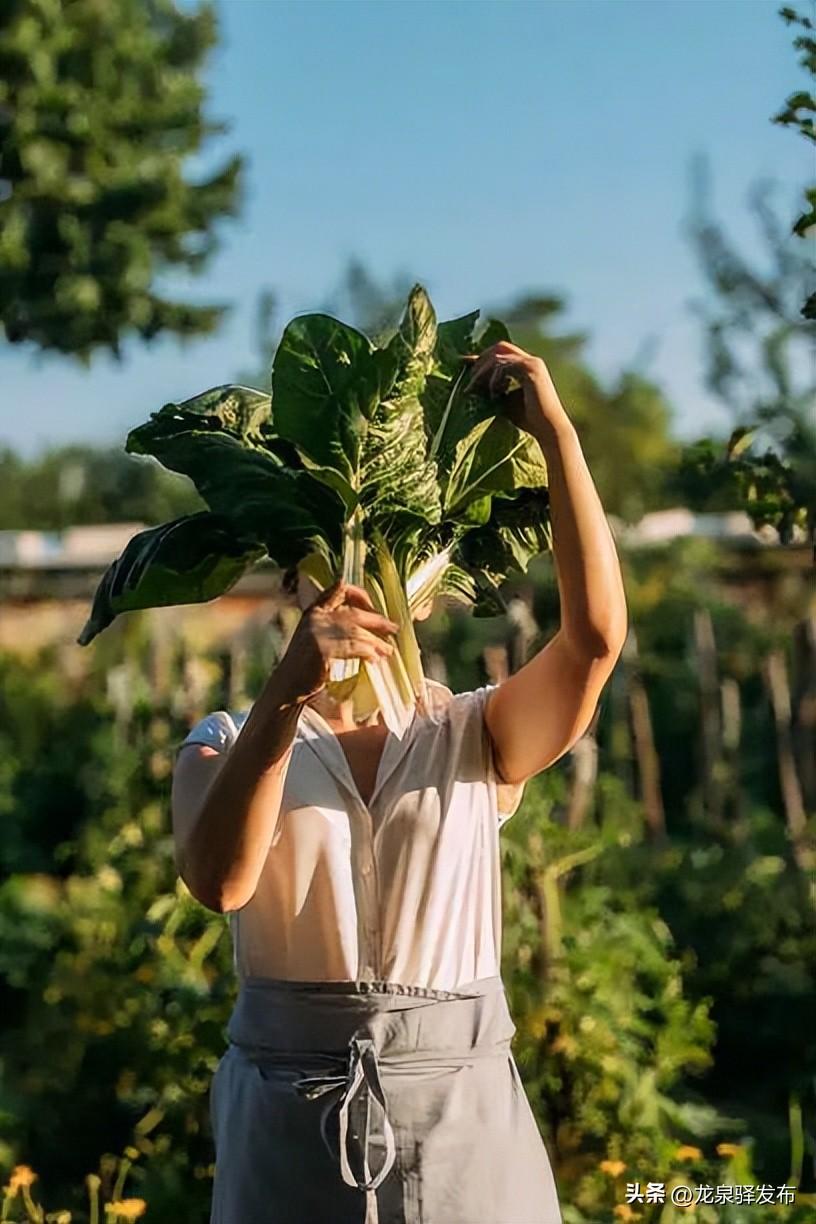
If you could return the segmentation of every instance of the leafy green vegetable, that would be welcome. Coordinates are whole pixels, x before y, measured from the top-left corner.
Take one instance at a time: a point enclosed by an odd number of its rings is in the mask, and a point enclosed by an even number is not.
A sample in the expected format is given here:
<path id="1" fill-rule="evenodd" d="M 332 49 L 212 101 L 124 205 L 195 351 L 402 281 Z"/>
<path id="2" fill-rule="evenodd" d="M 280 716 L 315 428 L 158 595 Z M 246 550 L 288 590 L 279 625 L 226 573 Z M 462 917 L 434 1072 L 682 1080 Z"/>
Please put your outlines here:
<path id="1" fill-rule="evenodd" d="M 424 678 L 411 613 L 438 594 L 447 593 L 473 604 L 478 614 L 501 611 L 500 586 L 510 572 L 524 572 L 531 557 L 550 546 L 546 463 L 537 442 L 496 411 L 496 402 L 481 394 L 464 394 L 465 354 L 479 353 L 510 334 L 495 320 L 478 332 L 478 312 L 439 324 L 425 290 L 414 286 L 398 329 L 378 346 L 357 330 L 325 314 L 300 315 L 286 327 L 273 361 L 271 393 L 240 386 L 219 386 L 181 404 L 168 404 L 128 436 L 126 450 L 151 456 L 192 480 L 211 512 L 138 535 L 105 575 L 80 642 L 85 645 L 121 611 L 212 598 L 226 590 L 246 567 L 265 555 L 282 566 L 296 565 L 323 588 L 338 576 L 367 588 L 375 605 L 401 625 L 397 649 L 388 663 L 361 666 L 354 660 L 333 667 L 330 687 L 336 696 L 352 696 L 359 716 L 380 707 L 390 728 L 400 734 L 424 695 Z"/>
<path id="2" fill-rule="evenodd" d="M 77 640 L 85 646 L 121 613 L 130 610 L 207 601 L 225 593 L 242 575 L 265 554 L 262 547 L 240 543 L 229 519 L 205 510 L 138 533 L 128 543 L 123 553 L 107 570 L 96 592 L 90 616 Z"/>

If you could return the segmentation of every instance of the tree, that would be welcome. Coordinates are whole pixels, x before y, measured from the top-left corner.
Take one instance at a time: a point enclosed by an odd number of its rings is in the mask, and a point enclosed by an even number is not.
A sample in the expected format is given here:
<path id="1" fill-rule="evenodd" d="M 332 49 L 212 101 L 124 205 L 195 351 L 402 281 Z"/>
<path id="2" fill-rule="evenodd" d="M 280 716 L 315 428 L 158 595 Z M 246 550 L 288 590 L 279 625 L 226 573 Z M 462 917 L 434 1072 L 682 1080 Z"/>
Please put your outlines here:
<path id="1" fill-rule="evenodd" d="M 698 163 L 690 235 L 707 282 L 708 298 L 694 307 L 703 324 L 707 362 L 706 383 L 733 413 L 734 427 L 726 445 L 706 436 L 684 450 L 677 481 L 687 502 L 702 509 L 745 509 L 757 527 L 769 524 L 777 529 L 783 542 L 791 542 L 798 528 L 810 535 L 816 527 L 816 434 L 813 411 L 816 394 L 816 377 L 809 357 L 815 324 L 801 315 L 801 291 L 810 266 L 772 209 L 770 184 L 755 185 L 750 202 L 766 247 L 769 269 L 752 265 L 732 244 L 723 228 L 712 217 L 707 196 L 707 171 L 704 163 Z"/>
<path id="2" fill-rule="evenodd" d="M 798 90 L 788 97 L 782 110 L 773 118 L 774 122 L 784 126 L 794 126 L 810 143 L 816 143 L 816 96 L 805 90 Z M 798 24 L 805 32 L 794 39 L 794 47 L 802 53 L 799 63 L 816 78 L 816 40 L 813 36 L 814 23 L 788 5 L 778 11 L 787 25 Z M 808 237 L 816 225 L 816 185 L 811 185 L 805 192 L 808 208 L 794 223 L 793 232 L 801 237 Z M 816 319 L 816 292 L 811 291 L 801 311 L 805 318 Z"/>
<path id="3" fill-rule="evenodd" d="M 214 8 L 208 3 L 180 8 L 170 0 L 7 0 L 0 10 L 0 324 L 9 343 L 27 342 L 86 360 L 96 349 L 110 349 L 119 357 L 122 338 L 135 333 L 148 340 L 163 332 L 188 337 L 213 331 L 225 307 L 190 303 L 163 295 L 158 276 L 179 269 L 200 271 L 216 248 L 216 221 L 238 210 L 242 158 L 234 155 L 194 183 L 184 174 L 186 160 L 208 148 L 210 138 L 226 128 L 203 115 L 205 90 L 198 76 L 217 34 Z"/>
<path id="4" fill-rule="evenodd" d="M 794 248 L 768 203 L 768 185 L 753 188 L 753 206 L 772 261 L 769 274 L 753 267 L 731 246 L 721 227 L 712 220 L 706 198 L 706 168 L 701 164 L 690 232 L 718 306 L 716 312 L 702 310 L 708 354 L 708 385 L 735 413 L 735 427 L 725 446 L 707 436 L 685 450 L 678 471 L 678 483 L 688 501 L 701 508 L 738 508 L 747 511 L 756 527 L 775 526 L 783 543 L 791 542 L 798 527 L 816 543 L 816 384 L 811 357 L 816 317 L 813 261 Z M 816 144 L 816 97 L 803 89 L 791 94 L 773 122 L 796 127 L 807 140 Z M 816 77 L 816 39 L 812 38 L 813 22 L 788 6 L 778 10 L 786 24 L 798 24 L 806 32 L 794 38 L 794 46 L 802 53 L 800 64 Z M 812 238 L 816 232 L 816 187 L 806 188 L 808 210 L 798 218 L 789 231 L 799 238 Z M 762 454 L 752 450 L 756 441 L 766 445 Z"/>

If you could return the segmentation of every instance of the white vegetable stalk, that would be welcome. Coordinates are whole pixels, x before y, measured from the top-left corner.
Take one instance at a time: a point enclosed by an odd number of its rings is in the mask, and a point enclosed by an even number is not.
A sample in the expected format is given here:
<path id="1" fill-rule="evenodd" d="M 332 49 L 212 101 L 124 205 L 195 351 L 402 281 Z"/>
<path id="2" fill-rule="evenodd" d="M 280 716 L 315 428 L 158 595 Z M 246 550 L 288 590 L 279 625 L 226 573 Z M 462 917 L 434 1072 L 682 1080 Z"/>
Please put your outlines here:
<path id="1" fill-rule="evenodd" d="M 397 635 L 397 650 L 393 658 L 404 664 L 402 671 L 407 679 L 407 688 L 402 674 L 397 675 L 402 695 L 407 702 L 424 696 L 424 677 L 419 649 L 415 634 L 409 602 L 401 582 L 393 557 L 381 536 L 376 543 L 375 550 L 378 570 L 387 609 L 387 615 L 401 626 Z"/>
<path id="2" fill-rule="evenodd" d="M 412 719 L 415 705 L 414 689 L 402 656 L 407 605 L 403 595 L 405 610 L 391 597 L 385 583 L 381 584 L 372 576 L 368 574 L 365 584 L 375 606 L 380 613 L 400 624 L 401 628 L 397 636 L 396 648 L 391 658 L 377 663 L 363 663 L 363 670 L 370 683 L 387 727 L 397 738 L 402 738 Z M 355 689 L 355 715 L 361 717 L 357 708 L 357 694 Z M 412 633 L 413 625 L 408 614 L 407 620 Z M 381 556 L 379 547 L 377 553 L 379 561 Z"/>
<path id="3" fill-rule="evenodd" d="M 355 720 L 364 721 L 379 709 L 388 728 L 401 739 L 412 720 L 417 703 L 425 699 L 425 682 L 420 653 L 414 630 L 412 612 L 435 593 L 450 561 L 446 551 L 425 562 L 412 577 L 410 598 L 403 587 L 392 554 L 382 537 L 378 537 L 374 548 L 377 576 L 365 572 L 366 547 L 363 538 L 360 518 L 349 523 L 344 552 L 344 580 L 365 587 L 377 611 L 400 625 L 395 644 L 396 648 L 390 659 L 375 663 L 347 660 L 334 661 L 326 691 L 336 701 L 352 700 Z M 316 552 L 303 559 L 298 568 L 322 590 L 335 581 L 330 562 L 320 553 Z"/>
<path id="4" fill-rule="evenodd" d="M 346 526 L 345 535 L 342 577 L 345 583 L 360 586 L 364 584 L 366 547 L 363 535 L 363 522 L 362 507 L 357 507 Z M 357 676 L 360 668 L 360 660 L 356 659 L 335 660 L 331 665 L 330 680 L 334 685 L 345 682 Z M 336 699 L 343 699 L 335 692 Z"/>
<path id="5" fill-rule="evenodd" d="M 427 560 L 409 578 L 406 585 L 406 593 L 410 609 L 412 614 L 428 600 L 435 595 L 451 562 L 451 549 L 446 549 Z"/>

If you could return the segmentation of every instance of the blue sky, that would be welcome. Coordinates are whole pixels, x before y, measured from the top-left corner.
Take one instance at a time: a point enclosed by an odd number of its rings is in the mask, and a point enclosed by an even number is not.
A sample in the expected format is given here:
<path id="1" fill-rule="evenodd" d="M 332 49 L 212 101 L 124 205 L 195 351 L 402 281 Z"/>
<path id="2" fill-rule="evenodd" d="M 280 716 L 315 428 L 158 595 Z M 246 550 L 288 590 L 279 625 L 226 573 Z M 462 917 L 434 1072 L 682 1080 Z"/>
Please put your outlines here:
<path id="1" fill-rule="evenodd" d="M 232 0 L 220 0 L 222 43 L 209 64 L 210 113 L 231 122 L 231 132 L 212 145 L 212 158 L 239 148 L 248 158 L 246 205 L 240 220 L 222 225 L 223 247 L 206 272 L 188 286 L 193 300 L 233 302 L 235 307 L 217 337 L 182 345 L 173 340 L 127 346 L 121 366 L 103 354 L 86 370 L 68 361 L 6 348 L 0 356 L 3 389 L 0 440 L 30 457 L 49 445 L 76 440 L 123 445 L 126 432 L 162 405 L 229 380 L 252 363 L 253 317 L 258 291 L 267 286 L 278 292 L 282 317 L 322 306 L 353 255 L 388 282 L 403 272 L 425 284 L 443 318 L 478 308 L 495 311 L 524 290 L 557 291 L 569 300 L 563 325 L 590 333 L 589 357 L 600 377 L 610 380 L 653 342 L 647 373 L 662 386 L 674 408 L 676 433 L 687 437 L 728 421 L 703 386 L 699 326 L 687 308 L 703 284 L 682 226 L 688 211 L 690 159 L 699 151 L 712 161 L 714 206 L 746 253 L 762 251 L 745 200 L 758 176 L 778 180 L 777 206 L 792 221 L 803 184 L 812 176 L 812 152 L 801 137 L 768 121 L 804 78 L 775 0 Z"/>

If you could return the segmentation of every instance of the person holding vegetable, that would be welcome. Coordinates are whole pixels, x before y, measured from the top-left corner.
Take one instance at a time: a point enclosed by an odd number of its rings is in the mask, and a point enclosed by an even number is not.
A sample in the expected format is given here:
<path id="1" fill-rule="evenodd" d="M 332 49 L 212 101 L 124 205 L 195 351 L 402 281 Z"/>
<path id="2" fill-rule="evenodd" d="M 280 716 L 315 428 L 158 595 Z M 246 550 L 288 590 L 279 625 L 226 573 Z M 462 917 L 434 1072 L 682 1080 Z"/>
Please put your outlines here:
<path id="1" fill-rule="evenodd" d="M 248 713 L 213 712 L 192 729 L 177 757 L 172 796 L 177 865 L 192 894 L 209 909 L 229 915 L 241 988 L 228 1028 L 230 1042 L 213 1079 L 210 1099 L 217 1158 L 211 1224 L 562 1224 L 551 1165 L 510 1050 L 513 1026 L 500 974 L 501 928 L 500 826 L 516 809 L 524 783 L 566 754 L 588 727 L 628 632 L 626 601 L 614 542 L 578 438 L 543 360 L 503 340 L 467 361 L 471 388 L 495 397 L 498 410 L 538 441 L 546 459 L 554 556 L 560 599 L 560 628 L 537 654 L 503 683 L 456 695 L 428 681 L 425 700 L 400 739 L 376 716 L 355 724 L 351 702 L 333 702 L 326 690 L 332 664 L 341 658 L 375 663 L 390 656 L 398 624 L 378 612 L 364 588 L 339 582 L 319 593 L 302 573 L 296 591 L 302 615 L 287 650 Z"/>

